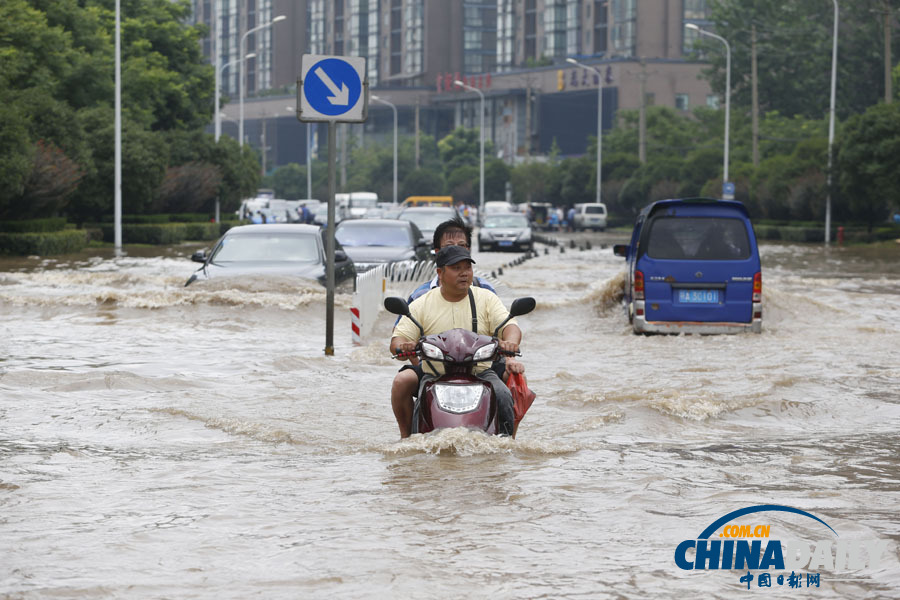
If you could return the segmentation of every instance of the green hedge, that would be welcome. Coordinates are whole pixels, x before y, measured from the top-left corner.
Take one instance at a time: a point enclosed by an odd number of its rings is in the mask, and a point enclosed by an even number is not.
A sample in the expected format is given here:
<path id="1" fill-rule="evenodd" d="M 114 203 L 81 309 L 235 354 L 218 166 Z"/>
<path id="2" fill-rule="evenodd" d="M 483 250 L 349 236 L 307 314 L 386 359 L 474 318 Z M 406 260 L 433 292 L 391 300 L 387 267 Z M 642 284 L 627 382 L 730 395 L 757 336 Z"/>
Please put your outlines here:
<path id="1" fill-rule="evenodd" d="M 150 224 L 210 222 L 211 216 L 205 213 L 163 213 L 159 214 L 122 214 L 122 224 Z M 113 222 L 113 215 L 106 215 L 104 222 Z"/>
<path id="2" fill-rule="evenodd" d="M 57 217 L 53 218 L 33 219 L 26 220 L 10 221 L 0 222 L 0 232 L 15 233 L 37 233 L 61 231 L 65 228 L 67 221 L 65 217 Z"/>
<path id="3" fill-rule="evenodd" d="M 88 244 L 88 233 L 84 230 L 65 230 L 51 232 L 29 233 L 0 233 L 0 253 L 15 255 L 38 255 L 43 256 L 47 255 L 73 253 L 81 250 Z"/>
<path id="4" fill-rule="evenodd" d="M 182 242 L 186 239 L 187 225 L 182 223 L 168 223 L 164 224 L 122 224 L 122 242 L 129 244 L 173 244 Z M 115 227 L 111 224 L 101 224 L 99 227 L 103 230 L 103 241 L 111 243 L 115 242 Z"/>

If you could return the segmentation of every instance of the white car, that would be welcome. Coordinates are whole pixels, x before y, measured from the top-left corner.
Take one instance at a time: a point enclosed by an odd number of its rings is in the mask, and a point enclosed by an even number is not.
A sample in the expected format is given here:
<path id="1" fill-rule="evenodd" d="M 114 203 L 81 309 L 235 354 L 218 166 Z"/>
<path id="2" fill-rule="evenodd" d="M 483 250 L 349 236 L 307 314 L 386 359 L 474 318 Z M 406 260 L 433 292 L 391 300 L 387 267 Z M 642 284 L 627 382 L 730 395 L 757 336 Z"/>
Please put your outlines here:
<path id="1" fill-rule="evenodd" d="M 575 204 L 574 227 L 575 231 L 590 229 L 602 231 L 606 229 L 607 225 L 607 210 L 605 205 L 601 203 L 581 203 Z"/>

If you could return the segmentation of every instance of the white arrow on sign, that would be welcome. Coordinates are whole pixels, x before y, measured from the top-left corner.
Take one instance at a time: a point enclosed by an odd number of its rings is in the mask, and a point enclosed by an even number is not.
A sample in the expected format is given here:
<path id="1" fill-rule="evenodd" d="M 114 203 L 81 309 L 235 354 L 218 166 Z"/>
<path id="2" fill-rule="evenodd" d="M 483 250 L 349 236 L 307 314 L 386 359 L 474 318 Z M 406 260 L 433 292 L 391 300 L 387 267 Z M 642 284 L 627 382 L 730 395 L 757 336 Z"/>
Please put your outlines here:
<path id="1" fill-rule="evenodd" d="M 340 90 L 336 85 L 322 68 L 318 67 L 315 71 L 316 74 L 334 95 L 327 98 L 332 105 L 341 106 L 345 106 L 349 104 L 349 90 L 346 84 L 342 82 Z"/>

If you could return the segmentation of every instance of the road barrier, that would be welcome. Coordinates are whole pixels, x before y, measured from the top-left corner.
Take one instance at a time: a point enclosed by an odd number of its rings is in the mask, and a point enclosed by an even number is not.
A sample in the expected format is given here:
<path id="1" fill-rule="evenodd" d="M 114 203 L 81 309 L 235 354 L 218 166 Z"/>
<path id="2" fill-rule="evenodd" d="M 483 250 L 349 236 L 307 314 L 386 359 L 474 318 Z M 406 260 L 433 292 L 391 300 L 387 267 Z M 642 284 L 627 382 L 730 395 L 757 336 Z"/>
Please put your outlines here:
<path id="1" fill-rule="evenodd" d="M 433 278 L 436 272 L 434 261 L 403 261 L 382 265 L 357 275 L 356 282 L 356 290 L 353 296 L 351 308 L 351 335 L 353 343 L 359 345 L 371 332 L 383 306 L 383 301 L 386 296 L 391 295 L 407 298 L 411 292 L 424 282 Z"/>

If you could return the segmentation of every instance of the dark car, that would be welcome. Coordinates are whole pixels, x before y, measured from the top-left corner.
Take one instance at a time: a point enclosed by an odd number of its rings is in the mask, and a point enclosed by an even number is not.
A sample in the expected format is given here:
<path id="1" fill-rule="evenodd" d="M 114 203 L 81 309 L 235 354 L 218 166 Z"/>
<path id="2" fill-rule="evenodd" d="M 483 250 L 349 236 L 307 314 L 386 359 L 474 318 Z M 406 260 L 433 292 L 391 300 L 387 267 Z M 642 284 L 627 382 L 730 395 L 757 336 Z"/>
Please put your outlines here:
<path id="1" fill-rule="evenodd" d="M 312 225 L 294 224 L 242 225 L 229 229 L 217 242 L 210 253 L 198 250 L 191 259 L 204 265 L 186 281 L 186 286 L 196 281 L 225 277 L 294 276 L 317 280 L 324 285 L 326 283 L 324 230 Z M 353 263 L 337 242 L 335 248 L 335 285 L 354 279 L 356 274 Z"/>
<path id="2" fill-rule="evenodd" d="M 426 238 L 430 240 L 435 230 L 439 224 L 453 218 L 458 215 L 456 209 L 448 206 L 432 206 L 426 207 L 412 207 L 406 208 L 399 214 L 398 219 L 411 221 L 416 224 Z"/>
<path id="3" fill-rule="evenodd" d="M 492 213 L 485 216 L 478 233 L 478 247 L 480 251 L 503 250 L 529 251 L 533 249 L 532 229 L 525 214 L 519 213 Z"/>
<path id="4" fill-rule="evenodd" d="M 384 219 L 355 219 L 343 221 L 336 229 L 335 236 L 355 264 L 357 272 L 363 272 L 379 265 L 406 260 L 422 261 L 428 258 L 431 241 L 423 235 L 415 223 L 406 220 Z"/>
<path id="5" fill-rule="evenodd" d="M 677 199 L 654 202 L 643 209 L 636 220 L 630 244 L 614 246 L 614 254 L 628 259 L 624 300 L 635 333 L 717 333 L 760 332 L 762 320 L 760 259 L 755 234 L 746 209 L 741 202 L 710 199 Z"/>

